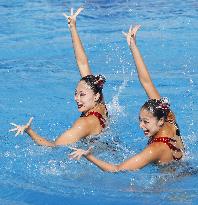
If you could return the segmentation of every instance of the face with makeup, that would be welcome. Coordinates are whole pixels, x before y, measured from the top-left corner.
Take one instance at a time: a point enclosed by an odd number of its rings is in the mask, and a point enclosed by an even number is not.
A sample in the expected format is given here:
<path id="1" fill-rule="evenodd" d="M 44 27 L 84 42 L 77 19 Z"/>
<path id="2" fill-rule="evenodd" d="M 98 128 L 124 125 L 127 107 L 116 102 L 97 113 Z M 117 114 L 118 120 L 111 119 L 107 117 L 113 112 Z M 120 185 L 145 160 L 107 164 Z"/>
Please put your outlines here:
<path id="1" fill-rule="evenodd" d="M 97 102 L 100 96 L 100 94 L 99 93 L 95 94 L 94 93 L 90 86 L 83 80 L 79 82 L 75 91 L 75 95 L 74 97 L 78 107 L 79 112 L 83 112 L 85 113 L 92 109 L 93 108 L 97 105 Z"/>
<path id="2" fill-rule="evenodd" d="M 153 113 L 144 108 L 142 108 L 140 112 L 139 119 L 140 128 L 144 131 L 145 136 L 150 137 L 151 137 L 158 133 L 160 129 L 163 125 L 164 123 L 164 119 L 162 118 L 161 117 L 158 121 L 158 118 L 153 115 Z"/>

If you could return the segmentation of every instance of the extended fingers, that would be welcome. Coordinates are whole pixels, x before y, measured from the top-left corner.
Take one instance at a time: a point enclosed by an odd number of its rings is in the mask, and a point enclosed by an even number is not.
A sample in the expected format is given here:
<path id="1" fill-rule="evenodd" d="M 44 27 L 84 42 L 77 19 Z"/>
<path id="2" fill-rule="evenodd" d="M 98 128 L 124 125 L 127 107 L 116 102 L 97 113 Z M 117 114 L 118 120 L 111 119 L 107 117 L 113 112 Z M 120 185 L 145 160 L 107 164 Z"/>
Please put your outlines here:
<path id="1" fill-rule="evenodd" d="M 77 16 L 79 15 L 82 10 L 85 10 L 83 9 L 85 8 L 81 7 L 79 8 L 78 8 L 74 15 Z"/>
<path id="2" fill-rule="evenodd" d="M 82 156 L 83 155 L 78 155 L 77 158 L 77 160 L 81 160 L 80 159 Z"/>
<path id="3" fill-rule="evenodd" d="M 130 25 L 128 33 L 131 33 L 132 31 L 132 25 Z"/>
<path id="4" fill-rule="evenodd" d="M 79 155 L 80 154 L 76 151 L 72 152 L 70 155 L 69 153 L 69 158 L 73 159 L 77 159 Z"/>
<path id="5" fill-rule="evenodd" d="M 18 125 L 14 123 L 9 123 L 12 125 L 17 127 Z"/>
<path id="6" fill-rule="evenodd" d="M 31 117 L 28 122 L 27 125 L 30 126 L 33 120 L 33 117 Z"/>
<path id="7" fill-rule="evenodd" d="M 77 151 L 75 150 L 79 150 L 77 148 L 69 146 L 67 146 L 69 149 Z"/>
<path id="8" fill-rule="evenodd" d="M 122 33 L 126 38 L 128 34 L 127 33 L 122 31 Z"/>
<path id="9" fill-rule="evenodd" d="M 23 136 L 24 131 L 24 127 L 23 127 L 19 125 L 15 125 L 17 124 L 12 123 L 12 126 L 14 124 L 15 128 L 9 130 L 9 132 L 16 132 L 15 136 L 19 136 L 17 135 L 22 134 Z"/>
<path id="10" fill-rule="evenodd" d="M 75 19 L 80 13 L 80 12 L 85 8 L 81 7 L 80 8 L 79 7 L 75 13 L 74 12 L 73 8 L 70 9 L 70 15 L 69 16 L 65 13 L 63 13 L 63 17 L 64 15 L 67 20 L 68 20 L 68 24 L 70 24 L 70 23 L 73 18 L 75 21 Z"/>
<path id="11" fill-rule="evenodd" d="M 135 35 L 139 29 L 140 29 L 141 25 L 137 25 L 132 29 L 131 33 L 132 31 Z"/>
<path id="12" fill-rule="evenodd" d="M 89 147 L 88 150 L 84 151 L 86 150 L 75 148 L 69 146 L 67 147 L 73 150 L 76 150 L 74 151 L 67 156 L 70 156 L 68 157 L 72 159 L 81 160 L 79 159 L 83 156 L 86 156 L 91 153 L 91 151 L 93 148 L 93 146 Z"/>
<path id="13" fill-rule="evenodd" d="M 93 151 L 94 146 L 90 146 L 87 151 L 87 153 L 91 153 L 92 149 Z"/>
<path id="14" fill-rule="evenodd" d="M 17 128 L 12 128 L 14 129 L 10 129 L 9 132 L 13 132 L 19 129 Z"/>
<path id="15" fill-rule="evenodd" d="M 137 25 L 133 27 L 132 26 L 131 24 L 128 31 L 128 33 L 124 32 L 122 32 L 125 37 L 129 36 L 127 35 L 131 35 L 131 36 L 136 34 L 136 32 L 140 29 L 141 25 L 137 24 L 139 25 Z"/>
<path id="16" fill-rule="evenodd" d="M 134 28 L 138 30 L 141 26 L 140 24 L 137 24 Z"/>
<path id="17" fill-rule="evenodd" d="M 73 13 L 73 8 L 70 9 L 71 13 L 71 16 L 73 16 L 74 12 Z"/>
<path id="18" fill-rule="evenodd" d="M 25 126 L 23 125 L 18 125 L 14 123 L 9 123 L 14 126 L 16 126 L 8 131 L 10 132 L 16 132 L 15 136 L 18 136 L 20 133 L 22 136 L 26 128 L 30 126 L 32 122 L 33 118 L 34 117 L 31 117 L 28 122 Z"/>
<path id="19" fill-rule="evenodd" d="M 70 157 L 68 158 L 75 159 L 79 160 L 85 153 L 85 151 L 81 149 L 76 149 L 75 147 L 75 151 L 68 155 Z"/>
<path id="20" fill-rule="evenodd" d="M 64 15 L 67 20 L 69 17 L 66 13 L 65 13 L 62 14 Z"/>
<path id="21" fill-rule="evenodd" d="M 21 132 L 21 128 L 18 128 L 18 130 L 15 135 L 16 136 L 18 136 Z"/>
<path id="22" fill-rule="evenodd" d="M 20 126 L 14 123 L 9 123 L 14 126 L 16 127 L 11 129 L 8 131 L 11 132 L 17 131 L 20 127 Z"/>

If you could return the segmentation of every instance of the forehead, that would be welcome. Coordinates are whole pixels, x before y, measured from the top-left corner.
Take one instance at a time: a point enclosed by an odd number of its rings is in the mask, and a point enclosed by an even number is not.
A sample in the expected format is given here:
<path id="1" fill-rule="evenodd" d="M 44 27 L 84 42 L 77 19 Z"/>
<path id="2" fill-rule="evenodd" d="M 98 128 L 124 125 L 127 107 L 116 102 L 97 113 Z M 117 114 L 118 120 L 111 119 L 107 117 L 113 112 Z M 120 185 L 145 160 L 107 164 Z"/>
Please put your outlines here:
<path id="1" fill-rule="evenodd" d="M 144 108 L 143 107 L 140 111 L 140 117 L 143 118 L 154 118 L 153 114 L 146 109 Z"/>
<path id="2" fill-rule="evenodd" d="M 81 91 L 92 91 L 91 87 L 84 81 L 79 81 L 79 82 L 76 88 L 76 91 L 80 92 Z"/>

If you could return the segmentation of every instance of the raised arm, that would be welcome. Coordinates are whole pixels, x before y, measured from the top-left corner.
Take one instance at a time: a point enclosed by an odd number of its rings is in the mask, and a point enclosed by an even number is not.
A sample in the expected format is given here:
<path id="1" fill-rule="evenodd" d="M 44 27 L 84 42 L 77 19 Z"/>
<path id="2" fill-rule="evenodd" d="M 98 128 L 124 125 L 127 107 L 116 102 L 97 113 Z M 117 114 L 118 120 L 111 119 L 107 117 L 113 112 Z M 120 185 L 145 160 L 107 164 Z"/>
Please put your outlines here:
<path id="1" fill-rule="evenodd" d="M 160 95 L 153 83 L 151 79 L 150 75 L 146 66 L 139 50 L 136 44 L 136 34 L 140 27 L 140 25 L 137 25 L 133 28 L 130 27 L 128 33 L 122 33 L 126 36 L 127 42 L 132 53 L 136 66 L 138 74 L 139 79 L 147 95 L 150 99 L 159 99 L 160 97 Z"/>
<path id="2" fill-rule="evenodd" d="M 101 170 L 109 172 L 129 171 L 133 171 L 141 168 L 145 166 L 150 163 L 159 159 L 162 153 L 160 149 L 157 148 L 159 147 L 153 146 L 149 146 L 140 153 L 132 157 L 120 164 L 116 165 L 112 164 L 96 158 L 92 153 L 91 155 L 91 149 L 88 149 L 87 151 L 80 149 L 71 148 L 75 150 L 75 151 L 70 154 L 70 158 L 76 159 L 78 160 L 83 156 L 88 160 L 100 168 Z"/>
<path id="3" fill-rule="evenodd" d="M 87 57 L 85 53 L 84 49 L 77 31 L 76 24 L 76 18 L 80 13 L 83 9 L 81 6 L 76 12 L 77 13 L 73 13 L 73 9 L 71 9 L 71 15 L 69 16 L 66 14 L 65 13 L 63 14 L 66 18 L 68 22 L 68 26 L 71 34 L 73 45 L 75 55 L 78 67 L 79 67 L 79 70 L 82 77 L 86 76 L 91 74 L 91 72 L 88 61 Z"/>

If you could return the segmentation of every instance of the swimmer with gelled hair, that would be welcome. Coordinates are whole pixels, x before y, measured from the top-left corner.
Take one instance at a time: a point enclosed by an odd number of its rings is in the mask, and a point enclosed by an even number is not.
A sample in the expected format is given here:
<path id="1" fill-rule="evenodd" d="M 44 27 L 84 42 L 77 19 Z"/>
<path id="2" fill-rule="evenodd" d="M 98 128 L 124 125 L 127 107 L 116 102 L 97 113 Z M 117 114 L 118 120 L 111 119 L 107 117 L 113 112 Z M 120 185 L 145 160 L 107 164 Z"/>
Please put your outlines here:
<path id="1" fill-rule="evenodd" d="M 21 134 L 26 133 L 39 145 L 45 146 L 52 147 L 71 144 L 76 142 L 89 136 L 97 135 L 101 133 L 105 127 L 108 113 L 105 105 L 102 91 L 105 81 L 105 77 L 101 75 L 96 76 L 92 74 L 84 49 L 77 31 L 76 24 L 76 18 L 84 8 L 80 7 L 74 14 L 73 9 L 71 9 L 71 14 L 68 16 L 66 13 L 62 14 L 66 17 L 71 35 L 75 55 L 80 74 L 82 78 L 79 82 L 76 88 L 74 97 L 78 107 L 78 111 L 82 113 L 80 117 L 74 123 L 71 128 L 67 130 L 62 134 L 54 141 L 50 141 L 45 139 L 36 133 L 31 127 L 31 125 L 33 118 L 30 118 L 29 122 L 25 125 L 18 125 L 14 123 L 10 123 L 15 127 L 9 131 L 16 132 L 15 136 Z"/>
<path id="2" fill-rule="evenodd" d="M 125 35 L 128 44 L 133 56 L 138 74 L 139 79 L 149 98 L 141 108 L 139 116 L 139 121 L 140 127 L 143 131 L 146 137 L 148 137 L 148 144 L 146 148 L 141 152 L 132 157 L 125 161 L 117 165 L 111 164 L 97 158 L 91 153 L 93 148 L 92 146 L 87 150 L 72 148 L 74 151 L 68 157 L 79 160 L 83 156 L 88 160 L 97 166 L 104 171 L 112 172 L 127 171 L 131 171 L 139 169 L 149 164 L 154 162 L 158 164 L 165 164 L 182 159 L 184 152 L 184 146 L 181 138 L 180 133 L 175 117 L 173 113 L 170 109 L 170 105 L 167 98 L 162 98 L 153 83 L 150 76 L 139 50 L 136 44 L 136 34 L 140 27 L 140 25 L 137 25 L 133 28 L 129 29 L 128 33 L 122 33 Z"/>

